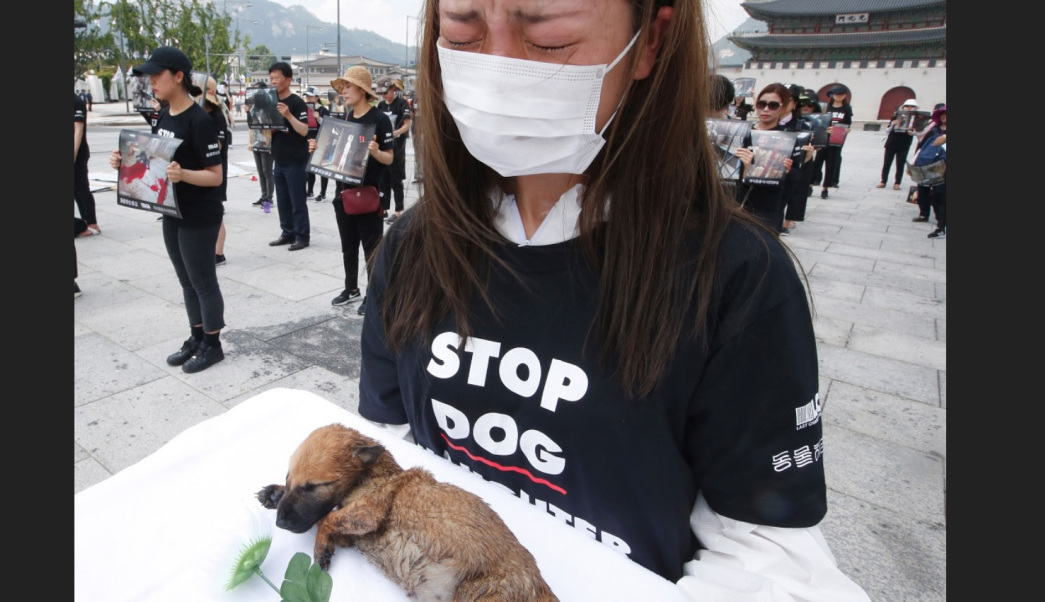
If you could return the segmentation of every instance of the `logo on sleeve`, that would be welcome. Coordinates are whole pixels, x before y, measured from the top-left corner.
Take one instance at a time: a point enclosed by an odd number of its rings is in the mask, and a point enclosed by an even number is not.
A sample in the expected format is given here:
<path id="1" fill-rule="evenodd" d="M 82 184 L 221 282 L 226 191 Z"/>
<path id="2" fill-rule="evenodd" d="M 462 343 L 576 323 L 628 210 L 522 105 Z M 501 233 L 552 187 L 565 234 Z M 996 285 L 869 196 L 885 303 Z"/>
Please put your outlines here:
<path id="1" fill-rule="evenodd" d="M 819 394 L 817 392 L 811 401 L 804 405 L 795 409 L 796 417 L 796 430 L 800 430 L 807 427 L 815 424 L 819 421 L 822 411 L 822 404 L 819 398 Z"/>

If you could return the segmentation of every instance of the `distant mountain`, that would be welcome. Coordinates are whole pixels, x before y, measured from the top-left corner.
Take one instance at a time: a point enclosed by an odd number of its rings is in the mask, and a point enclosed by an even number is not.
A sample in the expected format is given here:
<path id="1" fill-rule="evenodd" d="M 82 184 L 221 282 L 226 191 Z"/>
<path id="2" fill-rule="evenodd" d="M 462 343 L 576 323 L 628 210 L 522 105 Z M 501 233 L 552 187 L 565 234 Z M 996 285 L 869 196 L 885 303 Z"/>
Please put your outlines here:
<path id="1" fill-rule="evenodd" d="M 337 53 L 337 22 L 324 22 L 300 5 L 289 8 L 268 0 L 250 0 L 250 7 L 244 4 L 228 5 L 229 13 L 233 18 L 231 26 L 234 30 L 238 26 L 242 34 L 249 37 L 251 48 L 262 44 L 277 56 L 317 54 L 327 41 L 326 47 L 330 53 Z M 412 64 L 416 59 L 416 47 L 412 46 L 407 50 L 402 43 L 393 42 L 372 31 L 345 27 L 346 15 L 342 10 L 342 18 L 340 42 L 342 56 L 363 55 L 374 60 L 401 65 L 407 58 Z M 317 31 L 316 27 L 322 27 L 324 31 Z M 306 37 L 309 46 L 306 51 Z"/>

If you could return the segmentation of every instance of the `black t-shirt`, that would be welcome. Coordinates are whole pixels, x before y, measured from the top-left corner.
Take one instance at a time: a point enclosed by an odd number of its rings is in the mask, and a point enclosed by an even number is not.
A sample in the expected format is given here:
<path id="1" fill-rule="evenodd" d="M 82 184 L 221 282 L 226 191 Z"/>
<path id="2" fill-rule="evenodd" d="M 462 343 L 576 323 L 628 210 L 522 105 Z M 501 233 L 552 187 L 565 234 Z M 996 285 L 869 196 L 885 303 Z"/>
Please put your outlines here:
<path id="1" fill-rule="evenodd" d="M 377 136 L 378 146 L 381 151 L 387 151 L 393 148 L 392 125 L 387 116 L 376 108 L 372 107 L 362 117 L 356 118 L 351 107 L 347 107 L 345 115 L 345 121 L 367 125 L 372 124 L 376 125 L 375 135 Z M 378 161 L 372 154 L 368 159 L 361 186 L 368 185 L 378 187 L 383 172 L 390 167 Z M 344 183 L 338 182 L 335 191 L 334 202 L 340 202 L 338 195 L 345 187 Z"/>
<path id="2" fill-rule="evenodd" d="M 708 350 L 684 336 L 656 389 L 645 399 L 629 401 L 596 354 L 601 342 L 591 331 L 600 282 L 574 240 L 547 246 L 499 245 L 495 252 L 523 277 L 522 284 L 492 260 L 487 292 L 501 313 L 494 317 L 477 295 L 468 312 L 473 333 L 465 350 L 460 350 L 452 314 L 438 322 L 431 347 L 410 343 L 398 355 L 386 348 L 380 315 L 394 255 L 415 212 L 407 211 L 391 228 L 377 254 L 368 290 L 367 313 L 361 336 L 360 415 L 389 425 L 410 423 L 416 441 L 426 449 L 503 486 L 539 511 L 567 524 L 674 582 L 682 576 L 682 567 L 700 547 L 688 521 L 699 489 L 716 512 L 741 521 L 790 528 L 815 526 L 827 512 L 816 343 L 806 294 L 794 265 L 783 246 L 770 235 L 736 223 L 726 233 L 719 253 L 721 286 L 711 296 Z M 692 311 L 678 318 L 689 333 L 695 319 Z M 691 240 L 694 258 L 701 241 Z"/>
<path id="3" fill-rule="evenodd" d="M 85 101 L 74 92 L 74 124 L 78 122 L 83 123 L 83 129 L 82 136 L 75 161 L 76 165 L 86 165 L 90 156 L 90 151 L 87 139 L 87 107 Z"/>
<path id="4" fill-rule="evenodd" d="M 163 108 L 157 121 L 156 134 L 160 136 L 179 139 L 183 141 L 176 149 L 172 158 L 185 170 L 200 170 L 210 166 L 223 164 L 215 120 L 201 107 L 194 102 L 188 108 L 177 115 L 171 115 L 169 107 Z M 173 184 L 178 204 L 183 216 L 180 225 L 188 228 L 212 226 L 221 223 L 224 211 L 220 187 L 201 187 L 183 181 Z M 179 218 L 163 215 L 164 220 Z"/>
<path id="5" fill-rule="evenodd" d="M 289 121 L 281 116 L 282 123 L 287 129 L 286 131 L 278 130 L 272 130 L 271 152 L 275 163 L 284 164 L 307 163 L 309 157 L 307 140 L 309 135 L 301 136 L 292 128 Z M 291 93 L 285 98 L 278 100 L 287 106 L 290 113 L 300 121 L 307 124 L 308 118 L 308 110 L 305 101 L 298 95 Z"/>
<path id="6" fill-rule="evenodd" d="M 223 169 L 223 174 L 222 183 L 219 187 L 222 201 L 227 200 L 228 164 L 228 146 L 231 135 L 228 126 L 228 121 L 220 107 L 214 107 L 209 113 L 218 134 L 218 138 L 221 145 L 221 161 Z"/>
<path id="7" fill-rule="evenodd" d="M 378 110 L 386 114 L 393 125 L 393 130 L 398 130 L 407 119 L 411 119 L 411 108 L 404 98 L 397 96 L 390 104 L 383 100 L 377 104 Z M 405 157 L 402 151 L 405 150 L 406 141 L 409 135 L 409 129 L 400 136 L 394 139 L 394 151 L 397 159 L 401 156 Z"/>
<path id="8" fill-rule="evenodd" d="M 852 124 L 853 111 L 851 105 L 847 104 L 840 107 L 834 107 L 829 104 L 825 110 L 825 112 L 830 113 L 832 117 L 832 124 L 840 123 L 848 126 Z"/>

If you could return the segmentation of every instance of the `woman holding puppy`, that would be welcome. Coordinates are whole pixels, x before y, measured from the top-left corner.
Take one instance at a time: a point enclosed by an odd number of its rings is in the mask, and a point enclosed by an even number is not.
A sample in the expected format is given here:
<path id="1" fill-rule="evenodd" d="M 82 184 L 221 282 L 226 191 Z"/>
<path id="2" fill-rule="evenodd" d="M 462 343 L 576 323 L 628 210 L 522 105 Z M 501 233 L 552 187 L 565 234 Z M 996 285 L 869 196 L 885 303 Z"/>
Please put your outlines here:
<path id="1" fill-rule="evenodd" d="M 866 593 L 839 570 L 818 526 L 827 511 L 816 348 L 808 300 L 794 262 L 775 235 L 742 210 L 721 186 L 704 120 L 710 81 L 702 4 L 697 0 L 428 0 L 424 11 L 419 99 L 428 117 L 420 123 L 425 186 L 421 199 L 391 226 L 377 252 L 363 328 L 359 411 L 364 418 L 408 432 L 419 445 L 511 490 L 523 500 L 676 583 L 695 599 L 762 600 L 868 600 Z M 664 128 L 662 109 L 673 106 L 672 124 Z"/>

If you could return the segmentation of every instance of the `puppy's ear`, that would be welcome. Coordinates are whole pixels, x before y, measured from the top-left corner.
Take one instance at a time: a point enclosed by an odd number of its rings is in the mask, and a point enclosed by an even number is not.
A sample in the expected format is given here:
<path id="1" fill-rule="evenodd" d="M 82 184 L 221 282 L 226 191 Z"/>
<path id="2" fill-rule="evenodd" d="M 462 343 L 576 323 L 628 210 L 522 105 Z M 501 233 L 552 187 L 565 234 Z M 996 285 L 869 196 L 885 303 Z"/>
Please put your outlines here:
<path id="1" fill-rule="evenodd" d="M 385 450 L 382 445 L 377 444 L 369 446 L 357 446 L 354 451 L 355 456 L 361 460 L 365 466 L 373 463 Z"/>

